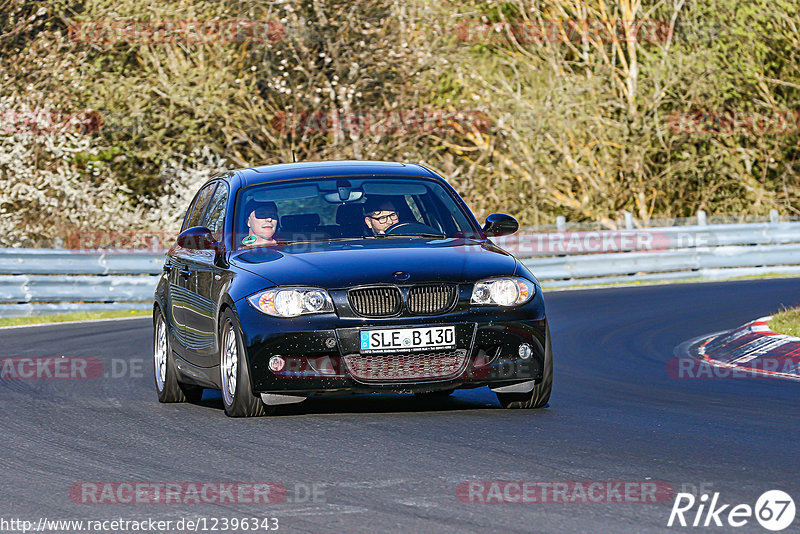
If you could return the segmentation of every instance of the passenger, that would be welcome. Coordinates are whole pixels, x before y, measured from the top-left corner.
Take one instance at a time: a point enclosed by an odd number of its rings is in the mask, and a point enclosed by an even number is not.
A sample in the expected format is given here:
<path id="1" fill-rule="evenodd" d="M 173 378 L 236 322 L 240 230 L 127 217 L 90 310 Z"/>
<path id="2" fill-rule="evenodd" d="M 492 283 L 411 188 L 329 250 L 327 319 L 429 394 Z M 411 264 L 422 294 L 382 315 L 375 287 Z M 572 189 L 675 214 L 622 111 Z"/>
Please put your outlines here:
<path id="1" fill-rule="evenodd" d="M 397 212 L 392 202 L 388 200 L 380 198 L 371 198 L 364 204 L 365 222 L 366 226 L 370 229 L 373 235 L 384 235 L 388 228 L 398 223 L 399 220 Z"/>
<path id="2" fill-rule="evenodd" d="M 274 202 L 254 202 L 249 205 L 247 209 L 248 213 L 247 225 L 249 229 L 248 235 L 242 241 L 243 245 L 255 247 L 262 246 L 273 246 L 278 244 L 274 237 L 278 227 L 279 219 L 277 207 Z"/>

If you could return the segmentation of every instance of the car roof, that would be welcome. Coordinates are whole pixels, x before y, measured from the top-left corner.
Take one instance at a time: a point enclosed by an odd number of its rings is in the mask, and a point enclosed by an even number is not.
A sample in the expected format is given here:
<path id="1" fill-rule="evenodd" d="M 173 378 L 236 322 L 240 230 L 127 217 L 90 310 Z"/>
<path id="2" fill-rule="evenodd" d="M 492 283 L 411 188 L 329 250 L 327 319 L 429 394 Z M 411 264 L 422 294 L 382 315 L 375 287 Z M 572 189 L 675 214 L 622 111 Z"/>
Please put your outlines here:
<path id="1" fill-rule="evenodd" d="M 422 165 L 409 163 L 371 161 L 324 161 L 320 162 L 304 162 L 270 165 L 237 170 L 237 173 L 242 181 L 242 187 L 260 183 L 268 183 L 293 179 L 329 177 L 368 176 L 416 176 L 440 179 L 442 178 Z"/>

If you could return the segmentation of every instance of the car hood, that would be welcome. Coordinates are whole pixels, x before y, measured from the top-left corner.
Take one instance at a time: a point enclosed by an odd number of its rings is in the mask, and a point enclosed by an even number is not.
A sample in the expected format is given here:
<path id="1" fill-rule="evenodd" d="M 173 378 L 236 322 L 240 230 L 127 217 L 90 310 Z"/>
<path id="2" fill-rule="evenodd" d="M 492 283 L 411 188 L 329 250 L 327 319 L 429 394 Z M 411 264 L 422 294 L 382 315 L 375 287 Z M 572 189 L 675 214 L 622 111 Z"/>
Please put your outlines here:
<path id="1" fill-rule="evenodd" d="M 334 289 L 367 284 L 396 283 L 411 283 L 440 281 L 467 282 L 491 276 L 515 274 L 517 262 L 513 256 L 490 243 L 458 238 L 444 239 L 400 238 L 386 239 L 341 241 L 318 243 L 300 243 L 275 247 L 265 247 L 232 253 L 230 260 L 232 265 L 261 276 L 276 285 L 304 285 Z M 395 273 L 407 273 L 406 279 Z"/>

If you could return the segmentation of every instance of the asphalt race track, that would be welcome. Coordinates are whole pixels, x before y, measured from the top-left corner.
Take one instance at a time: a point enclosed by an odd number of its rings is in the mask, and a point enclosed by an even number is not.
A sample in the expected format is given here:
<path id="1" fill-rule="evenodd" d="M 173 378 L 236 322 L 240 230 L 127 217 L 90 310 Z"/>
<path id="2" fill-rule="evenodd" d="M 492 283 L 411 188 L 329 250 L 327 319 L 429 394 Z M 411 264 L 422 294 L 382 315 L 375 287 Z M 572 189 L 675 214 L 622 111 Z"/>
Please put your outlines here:
<path id="1" fill-rule="evenodd" d="M 765 490 L 780 489 L 792 495 L 800 508 L 800 409 L 800 383 L 773 379 L 703 380 L 675 379 L 667 375 L 666 364 L 678 344 L 700 335 L 734 327 L 800 301 L 800 278 L 546 293 L 555 357 L 555 385 L 549 408 L 538 411 L 503 411 L 488 388 L 459 392 L 444 400 L 425 400 L 404 396 L 313 399 L 268 418 L 236 420 L 225 417 L 218 393 L 207 391 L 201 404 L 158 404 L 152 376 L 150 319 L 142 319 L 0 330 L 0 357 L 97 357 L 118 377 L 65 380 L 2 379 L 0 514 L 4 519 L 160 519 L 242 517 L 277 517 L 282 532 L 655 532 L 702 529 L 666 527 L 672 503 L 472 503 L 460 501 L 455 493 L 460 482 L 480 480 L 549 481 L 664 481 L 676 490 L 695 488 L 720 493 L 720 502 L 752 505 Z M 288 499 L 280 504 L 84 504 L 69 488 L 89 482 L 273 482 L 287 487 Z M 745 528 L 715 527 L 716 532 L 744 531 L 765 532 L 752 517 Z M 315 500 L 305 493 L 315 482 L 320 490 Z M 786 532 L 796 530 L 800 517 Z"/>

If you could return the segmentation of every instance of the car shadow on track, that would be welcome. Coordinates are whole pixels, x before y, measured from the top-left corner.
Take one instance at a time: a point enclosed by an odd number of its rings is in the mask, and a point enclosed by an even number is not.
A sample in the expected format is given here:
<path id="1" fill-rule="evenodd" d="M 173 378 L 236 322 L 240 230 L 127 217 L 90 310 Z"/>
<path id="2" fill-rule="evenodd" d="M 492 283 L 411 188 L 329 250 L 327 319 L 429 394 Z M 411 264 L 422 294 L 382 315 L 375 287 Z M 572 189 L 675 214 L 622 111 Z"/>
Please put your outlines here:
<path id="1" fill-rule="evenodd" d="M 472 410 L 502 410 L 493 393 L 487 391 L 475 390 L 459 391 L 447 397 L 434 398 L 407 394 L 387 394 L 311 397 L 301 403 L 278 406 L 276 416 L 288 416 L 334 414 L 408 413 L 461 411 Z M 194 404 L 222 411 L 221 392 L 214 390 L 205 390 L 201 401 Z"/>

